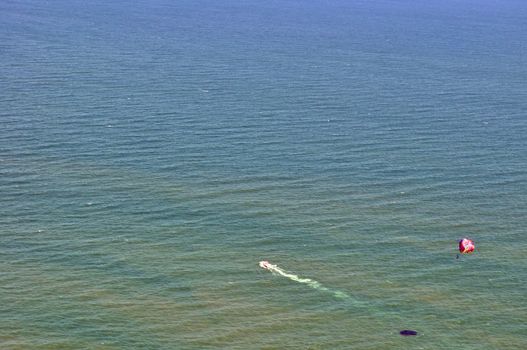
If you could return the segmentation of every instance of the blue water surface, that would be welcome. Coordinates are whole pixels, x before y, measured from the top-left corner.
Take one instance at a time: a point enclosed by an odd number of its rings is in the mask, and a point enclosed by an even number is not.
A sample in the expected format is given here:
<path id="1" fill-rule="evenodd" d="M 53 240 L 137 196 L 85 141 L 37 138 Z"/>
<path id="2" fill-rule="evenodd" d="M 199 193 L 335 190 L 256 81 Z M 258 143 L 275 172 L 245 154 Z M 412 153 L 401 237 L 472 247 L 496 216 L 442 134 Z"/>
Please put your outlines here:
<path id="1" fill-rule="evenodd" d="M 67 1 L 8 0 L 0 3 L 0 348 L 14 349 L 527 349 L 526 307 L 527 147 L 527 6 L 521 1 L 359 1 L 235 0 Z M 267 260 L 300 279 L 308 278 L 317 283 L 306 283 L 259 268 L 258 261 Z M 475 240 L 476 253 L 457 257 L 457 241 L 464 236 Z M 416 337 L 400 337 L 399 330 L 417 330 Z"/>

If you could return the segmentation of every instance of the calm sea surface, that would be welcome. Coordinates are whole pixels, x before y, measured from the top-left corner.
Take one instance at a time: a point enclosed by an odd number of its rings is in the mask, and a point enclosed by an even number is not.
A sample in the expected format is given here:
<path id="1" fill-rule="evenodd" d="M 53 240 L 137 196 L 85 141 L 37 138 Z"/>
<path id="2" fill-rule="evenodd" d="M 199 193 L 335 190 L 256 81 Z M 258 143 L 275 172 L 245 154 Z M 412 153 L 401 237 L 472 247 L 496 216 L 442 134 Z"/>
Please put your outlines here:
<path id="1" fill-rule="evenodd" d="M 527 349 L 527 4 L 522 1 L 381 1 L 211 0 L 71 1 L 3 0 L 0 7 L 0 349 Z M 458 239 L 470 236 L 476 243 L 476 253 L 456 259 Z M 259 268 L 258 261 L 267 260 L 297 277 L 297 281 Z M 414 338 L 398 335 L 403 328 L 419 332 Z"/>

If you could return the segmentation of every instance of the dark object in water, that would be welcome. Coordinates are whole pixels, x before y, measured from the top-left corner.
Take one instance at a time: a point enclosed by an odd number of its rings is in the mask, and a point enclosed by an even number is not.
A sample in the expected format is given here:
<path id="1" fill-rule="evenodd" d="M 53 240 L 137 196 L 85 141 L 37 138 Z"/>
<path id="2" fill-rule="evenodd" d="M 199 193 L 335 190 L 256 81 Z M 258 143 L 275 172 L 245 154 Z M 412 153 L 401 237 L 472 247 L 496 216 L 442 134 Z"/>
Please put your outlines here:
<path id="1" fill-rule="evenodd" d="M 411 330 L 402 330 L 401 332 L 400 330 L 400 335 L 405 336 L 413 336 L 417 335 L 417 331 Z"/>

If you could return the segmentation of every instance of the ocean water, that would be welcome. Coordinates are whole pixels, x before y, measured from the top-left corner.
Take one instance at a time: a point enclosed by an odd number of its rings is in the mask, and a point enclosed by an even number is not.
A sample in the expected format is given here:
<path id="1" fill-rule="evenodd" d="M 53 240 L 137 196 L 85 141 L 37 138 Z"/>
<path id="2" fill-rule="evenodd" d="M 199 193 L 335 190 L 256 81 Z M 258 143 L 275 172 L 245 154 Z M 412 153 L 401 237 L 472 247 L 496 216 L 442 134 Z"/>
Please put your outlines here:
<path id="1" fill-rule="evenodd" d="M 4 0 L 0 4 L 0 349 L 527 349 L 527 343 L 527 26 L 527 5 L 522 1 L 383 1 L 211 0 L 68 1 Z M 456 258 L 458 239 L 468 236 L 476 242 L 476 253 Z M 278 266 L 275 274 L 257 266 L 262 259 Z M 403 328 L 419 332 L 414 338 L 398 335 Z"/>

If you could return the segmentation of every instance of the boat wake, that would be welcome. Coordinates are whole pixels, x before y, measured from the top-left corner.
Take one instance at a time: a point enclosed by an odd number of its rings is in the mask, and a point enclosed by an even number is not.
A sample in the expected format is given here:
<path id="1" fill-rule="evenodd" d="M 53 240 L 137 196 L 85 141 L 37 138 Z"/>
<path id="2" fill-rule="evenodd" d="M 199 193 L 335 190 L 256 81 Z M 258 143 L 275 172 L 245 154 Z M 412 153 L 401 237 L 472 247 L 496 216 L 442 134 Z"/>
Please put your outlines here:
<path id="1" fill-rule="evenodd" d="M 335 291 L 323 286 L 317 281 L 307 278 L 302 278 L 296 275 L 287 272 L 282 269 L 276 265 L 272 264 L 267 261 L 260 261 L 259 266 L 274 273 L 282 276 L 299 283 L 305 284 L 314 289 L 315 289 L 332 293 L 335 297 L 343 299 L 344 298 L 350 298 L 349 294 L 339 291 Z"/>

